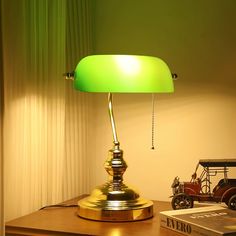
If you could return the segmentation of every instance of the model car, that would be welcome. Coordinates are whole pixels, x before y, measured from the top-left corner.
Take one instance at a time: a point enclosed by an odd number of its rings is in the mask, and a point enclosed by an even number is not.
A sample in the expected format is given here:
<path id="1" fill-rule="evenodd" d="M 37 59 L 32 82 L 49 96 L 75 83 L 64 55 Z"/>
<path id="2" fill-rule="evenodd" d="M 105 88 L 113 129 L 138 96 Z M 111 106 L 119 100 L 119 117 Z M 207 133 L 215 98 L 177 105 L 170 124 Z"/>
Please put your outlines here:
<path id="1" fill-rule="evenodd" d="M 192 208 L 194 205 L 194 201 L 203 202 L 214 202 L 219 203 L 223 202 L 231 209 L 236 210 L 236 178 L 228 178 L 228 173 L 230 169 L 236 167 L 236 159 L 203 159 L 199 161 L 190 181 L 188 182 L 181 182 L 178 176 L 174 178 L 174 180 L 171 186 L 173 191 L 172 200 L 171 204 L 173 209 L 179 209 Z M 218 184 L 213 185 L 211 181 L 212 176 L 222 175 L 223 178 L 219 180 Z M 198 178 L 197 173 L 200 166 L 202 169 L 201 173 Z"/>

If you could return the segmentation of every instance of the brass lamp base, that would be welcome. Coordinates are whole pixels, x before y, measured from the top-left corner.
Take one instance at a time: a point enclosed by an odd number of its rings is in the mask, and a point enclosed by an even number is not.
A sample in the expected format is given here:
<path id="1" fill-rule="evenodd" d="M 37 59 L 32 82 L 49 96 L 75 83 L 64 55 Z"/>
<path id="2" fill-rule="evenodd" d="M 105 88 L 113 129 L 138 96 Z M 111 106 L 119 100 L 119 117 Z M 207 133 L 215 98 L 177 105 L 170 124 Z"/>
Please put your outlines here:
<path id="1" fill-rule="evenodd" d="M 113 182 L 109 182 L 93 190 L 92 194 L 90 196 L 83 199 L 78 202 L 79 207 L 78 211 L 78 215 L 83 218 L 100 221 L 110 221 L 115 222 L 130 221 L 134 221 L 147 219 L 153 217 L 153 202 L 151 201 L 140 198 L 138 194 L 133 190 L 123 184 L 121 190 L 117 191 L 112 190 Z"/>
<path id="2" fill-rule="evenodd" d="M 140 198 L 138 193 L 123 183 L 123 175 L 126 170 L 127 166 L 126 162 L 123 158 L 123 151 L 120 149 L 119 144 L 117 137 L 114 120 L 112 109 L 112 96 L 109 92 L 108 98 L 109 104 L 109 111 L 113 134 L 114 141 L 113 142 L 114 144 L 113 149 L 109 150 L 109 154 L 107 159 L 104 165 L 105 169 L 109 175 L 109 181 L 105 184 L 99 187 L 95 188 L 90 196 L 78 202 L 79 207 L 78 211 L 78 215 L 83 218 L 100 221 L 110 221 L 114 222 L 125 221 L 134 221 L 147 219 L 153 217 L 153 202 L 151 201 Z"/>

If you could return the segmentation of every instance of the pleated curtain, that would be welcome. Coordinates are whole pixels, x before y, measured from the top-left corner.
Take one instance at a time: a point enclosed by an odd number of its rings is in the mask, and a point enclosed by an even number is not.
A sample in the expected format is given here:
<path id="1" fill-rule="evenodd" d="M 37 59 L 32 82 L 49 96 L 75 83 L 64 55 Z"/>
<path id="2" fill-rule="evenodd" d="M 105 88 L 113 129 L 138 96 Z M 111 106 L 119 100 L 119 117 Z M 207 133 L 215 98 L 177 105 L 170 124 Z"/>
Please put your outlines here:
<path id="1" fill-rule="evenodd" d="M 3 99 L 3 74 L 2 49 L 2 28 L 1 19 L 0 22 L 0 235 L 4 235 L 4 209 L 3 190 L 3 148 L 3 106 L 4 108 Z M 0 5 L 0 13 L 1 11 L 1 3 Z"/>
<path id="2" fill-rule="evenodd" d="M 77 196 L 80 194 L 88 192 L 90 180 L 89 165 L 91 157 L 88 144 L 91 130 L 92 98 L 90 94 L 81 93 L 73 89 L 72 81 L 64 81 L 63 73 L 73 70 L 80 58 L 92 53 L 92 36 L 91 5 L 90 0 L 2 0 L 2 33 L 4 97 L 3 138 L 4 181 L 4 197 L 5 217 L 6 221 L 34 211 L 46 205 L 54 204 Z"/>

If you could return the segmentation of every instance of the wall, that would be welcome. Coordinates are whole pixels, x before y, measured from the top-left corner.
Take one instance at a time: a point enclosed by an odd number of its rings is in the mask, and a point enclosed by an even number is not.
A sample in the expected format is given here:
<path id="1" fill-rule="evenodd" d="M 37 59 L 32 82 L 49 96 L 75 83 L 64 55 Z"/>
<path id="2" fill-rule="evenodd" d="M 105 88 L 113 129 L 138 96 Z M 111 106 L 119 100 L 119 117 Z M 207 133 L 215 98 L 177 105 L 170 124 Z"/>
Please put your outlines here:
<path id="1" fill-rule="evenodd" d="M 153 0 L 114 0 L 110 1 L 102 0 L 96 0 L 94 8 L 94 48 L 96 54 L 141 54 L 157 56 L 166 61 L 173 72 L 177 73 L 179 78 L 175 83 L 175 94 L 161 94 L 156 96 L 155 114 L 156 118 L 155 137 L 156 149 L 151 151 L 151 95 L 139 95 L 119 94 L 114 97 L 114 109 L 121 146 L 125 153 L 125 158 L 129 166 L 125 175 L 126 181 L 137 187 L 143 195 L 149 198 L 168 201 L 171 194 L 170 186 L 175 176 L 179 175 L 182 180 L 190 180 L 199 158 L 232 158 L 236 156 L 235 140 L 236 136 L 236 111 L 235 107 L 236 101 L 236 76 L 235 72 L 236 64 L 236 30 L 235 26 L 236 16 L 234 11 L 236 4 L 234 0 L 206 0 L 193 1 L 185 0 L 179 1 L 171 0 L 167 1 Z M 107 113 L 106 94 L 97 94 L 94 99 L 95 105 L 94 116 L 96 116 L 94 134 L 94 154 L 92 185 L 101 184 L 107 177 L 102 165 L 107 155 L 107 150 L 112 146 L 111 131 Z M 235 168 L 230 174 L 236 176 Z"/>

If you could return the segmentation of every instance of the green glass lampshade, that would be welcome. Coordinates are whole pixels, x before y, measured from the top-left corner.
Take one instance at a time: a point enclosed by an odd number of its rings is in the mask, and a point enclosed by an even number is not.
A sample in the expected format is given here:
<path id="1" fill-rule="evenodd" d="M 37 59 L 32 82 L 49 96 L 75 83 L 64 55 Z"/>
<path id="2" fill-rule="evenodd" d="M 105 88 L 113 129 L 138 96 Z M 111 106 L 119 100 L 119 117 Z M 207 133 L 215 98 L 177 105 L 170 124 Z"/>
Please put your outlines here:
<path id="1" fill-rule="evenodd" d="M 90 92 L 100 92 L 123 93 L 170 93 L 174 91 L 173 81 L 171 73 L 168 67 L 164 61 L 158 58 L 150 56 L 118 55 L 93 55 L 83 58 L 78 64 L 74 73 L 74 88 L 81 91 Z"/>

